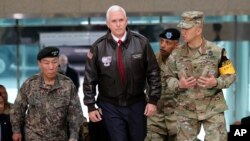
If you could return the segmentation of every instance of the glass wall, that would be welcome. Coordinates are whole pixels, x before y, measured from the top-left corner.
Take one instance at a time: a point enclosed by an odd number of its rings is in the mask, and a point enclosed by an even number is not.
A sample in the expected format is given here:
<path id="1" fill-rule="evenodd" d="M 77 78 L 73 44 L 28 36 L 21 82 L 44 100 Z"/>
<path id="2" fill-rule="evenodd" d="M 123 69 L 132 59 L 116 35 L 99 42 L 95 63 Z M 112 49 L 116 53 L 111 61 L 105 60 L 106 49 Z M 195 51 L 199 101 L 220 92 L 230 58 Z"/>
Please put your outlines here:
<path id="1" fill-rule="evenodd" d="M 0 19 L 0 83 L 6 86 L 10 97 L 9 101 L 14 102 L 17 92 L 17 90 L 24 81 L 30 76 L 39 72 L 37 65 L 36 54 L 38 53 L 40 46 L 39 41 L 40 33 L 88 32 L 104 32 L 108 30 L 105 24 L 105 17 L 87 17 L 85 18 L 33 18 L 16 20 L 14 19 Z M 235 120 L 250 114 L 250 99 L 249 94 L 250 90 L 249 87 L 250 83 L 249 68 L 250 64 L 249 37 L 248 33 L 249 29 L 250 19 L 248 15 L 243 15 L 239 16 L 206 16 L 205 20 L 204 33 L 205 38 L 209 40 L 214 41 L 220 46 L 226 48 L 230 59 L 232 60 L 236 67 L 237 73 L 237 81 L 228 89 L 224 90 L 226 99 L 230 109 L 226 111 L 227 126 Z M 176 27 L 176 24 L 180 21 L 180 16 L 129 16 L 129 28 L 142 34 L 150 40 L 152 47 L 155 52 L 159 51 L 158 35 L 164 28 L 171 27 Z M 82 90 L 80 87 L 80 94 L 82 98 Z M 83 58 L 79 58 L 80 61 Z"/>

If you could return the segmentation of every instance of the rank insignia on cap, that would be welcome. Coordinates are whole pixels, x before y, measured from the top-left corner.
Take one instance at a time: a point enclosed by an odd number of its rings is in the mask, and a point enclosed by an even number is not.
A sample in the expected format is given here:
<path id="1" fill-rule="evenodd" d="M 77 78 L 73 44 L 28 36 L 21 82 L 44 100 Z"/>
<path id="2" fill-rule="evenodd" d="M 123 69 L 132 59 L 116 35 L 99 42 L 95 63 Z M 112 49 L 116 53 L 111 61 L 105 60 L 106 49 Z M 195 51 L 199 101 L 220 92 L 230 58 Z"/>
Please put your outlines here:
<path id="1" fill-rule="evenodd" d="M 38 54 L 37 56 L 37 60 L 40 60 L 47 57 L 58 57 L 59 55 L 59 49 L 56 47 L 46 47 L 42 49 L 41 49 Z"/>
<path id="2" fill-rule="evenodd" d="M 173 35 L 171 32 L 167 32 L 166 35 L 166 36 L 169 40 Z"/>
<path id="3" fill-rule="evenodd" d="M 56 51 L 51 52 L 51 53 L 53 56 L 57 56 L 59 53 L 60 52 L 56 50 Z"/>
<path id="4" fill-rule="evenodd" d="M 161 32 L 163 33 L 160 33 L 159 37 L 170 40 L 179 40 L 180 36 L 180 33 L 178 29 L 172 28 L 168 28 L 169 29 L 165 29 L 164 31 Z"/>

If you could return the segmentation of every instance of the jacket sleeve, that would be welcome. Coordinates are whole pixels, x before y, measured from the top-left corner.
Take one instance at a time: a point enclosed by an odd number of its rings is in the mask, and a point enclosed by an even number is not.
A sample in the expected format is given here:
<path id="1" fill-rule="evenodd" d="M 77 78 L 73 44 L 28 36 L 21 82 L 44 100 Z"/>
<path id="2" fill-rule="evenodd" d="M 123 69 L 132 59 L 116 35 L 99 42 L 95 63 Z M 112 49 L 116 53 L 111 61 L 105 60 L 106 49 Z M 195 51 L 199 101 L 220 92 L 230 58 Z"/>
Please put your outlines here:
<path id="1" fill-rule="evenodd" d="M 146 92 L 150 95 L 148 95 L 149 99 L 149 103 L 157 105 L 156 104 L 157 102 L 160 97 L 161 93 L 161 82 L 160 73 L 160 69 L 157 62 L 156 58 L 151 46 L 147 40 L 146 48 L 147 60 L 147 81 L 149 89 L 147 90 L 150 92 Z"/>
<path id="2" fill-rule="evenodd" d="M 164 93 L 169 95 L 172 96 L 176 94 L 176 92 L 182 91 L 185 89 L 179 89 L 179 80 L 177 76 L 178 75 L 175 75 L 171 69 L 173 69 L 168 63 L 167 61 L 167 69 L 165 70 L 163 75 L 162 76 L 162 83 L 165 83 L 164 92 Z"/>
<path id="3" fill-rule="evenodd" d="M 95 110 L 95 100 L 96 90 L 96 86 L 98 82 L 98 77 L 96 63 L 96 58 L 97 56 L 94 51 L 94 50 L 93 46 L 88 53 L 87 56 L 87 61 L 85 65 L 84 80 L 83 86 L 84 98 L 84 104 L 88 107 L 88 111 L 90 112 L 94 110 Z"/>
<path id="4" fill-rule="evenodd" d="M 229 74 L 231 75 L 227 74 L 229 75 L 221 75 L 221 76 L 217 78 L 217 84 L 216 88 L 218 89 L 222 89 L 227 88 L 234 82 L 236 78 L 236 74 Z"/>
<path id="5" fill-rule="evenodd" d="M 83 122 L 83 115 L 81 106 L 79 97 L 76 91 L 74 86 L 72 86 L 71 93 L 70 103 L 68 109 L 68 113 L 67 118 L 69 125 L 69 137 L 71 138 L 78 139 L 79 135 L 79 131 L 81 126 Z"/>
<path id="6" fill-rule="evenodd" d="M 20 89 L 16 98 L 12 109 L 10 113 L 10 118 L 12 126 L 12 129 L 13 133 L 21 133 L 25 120 L 25 115 L 27 108 L 27 104 L 28 106 L 26 91 L 30 90 L 28 89 L 26 83 L 24 83 Z"/>
<path id="7" fill-rule="evenodd" d="M 74 73 L 73 72 L 74 75 L 74 79 L 73 77 L 74 81 L 73 81 L 76 87 L 77 92 L 80 86 L 79 74 L 77 70 L 73 69 Z"/>
<path id="8" fill-rule="evenodd" d="M 177 92 L 182 91 L 185 89 L 180 89 L 179 86 L 179 81 L 177 69 L 175 63 L 176 62 L 174 53 L 172 53 L 167 60 L 168 66 L 168 70 L 165 74 L 166 79 L 167 87 L 170 93 L 171 92 Z"/>

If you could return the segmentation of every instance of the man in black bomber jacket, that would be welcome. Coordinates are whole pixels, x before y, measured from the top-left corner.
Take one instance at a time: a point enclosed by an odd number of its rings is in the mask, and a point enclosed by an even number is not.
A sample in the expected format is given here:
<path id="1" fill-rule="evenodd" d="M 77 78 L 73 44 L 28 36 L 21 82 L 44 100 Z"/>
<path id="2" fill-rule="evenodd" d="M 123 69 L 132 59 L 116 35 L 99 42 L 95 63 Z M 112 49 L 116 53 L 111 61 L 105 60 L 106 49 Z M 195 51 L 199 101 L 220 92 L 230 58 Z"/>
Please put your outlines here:
<path id="1" fill-rule="evenodd" d="M 87 62 L 85 68 L 84 82 L 83 86 L 84 94 L 84 103 L 88 108 L 90 121 L 94 122 L 98 122 L 103 119 L 104 124 L 111 138 L 111 141 L 143 141 L 146 134 L 146 117 L 155 114 L 156 108 L 156 104 L 160 96 L 161 87 L 160 82 L 160 70 L 153 51 L 147 38 L 137 33 L 130 31 L 127 27 L 127 19 L 125 10 L 122 7 L 115 5 L 109 8 L 106 15 L 106 22 L 109 29 L 107 34 L 97 40 L 92 46 L 87 56 L 88 56 Z M 146 84 L 148 84 L 149 88 L 148 96 L 150 100 L 146 101 L 145 88 Z M 98 100 L 95 99 L 96 93 L 96 86 L 98 86 Z M 99 108 L 97 110 L 96 103 Z"/>

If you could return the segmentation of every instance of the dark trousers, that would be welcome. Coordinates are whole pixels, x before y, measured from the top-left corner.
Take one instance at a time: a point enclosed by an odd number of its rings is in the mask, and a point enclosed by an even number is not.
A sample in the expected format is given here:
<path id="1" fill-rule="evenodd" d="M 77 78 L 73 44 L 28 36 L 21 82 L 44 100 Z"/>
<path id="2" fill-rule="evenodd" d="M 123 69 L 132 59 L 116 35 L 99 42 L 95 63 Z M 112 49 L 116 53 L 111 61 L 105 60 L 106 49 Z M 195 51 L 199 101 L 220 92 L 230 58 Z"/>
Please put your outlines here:
<path id="1" fill-rule="evenodd" d="M 97 122 L 92 122 L 90 121 L 88 125 L 89 129 L 89 132 L 90 140 L 87 141 L 110 141 L 110 138 L 105 127 L 104 126 L 103 121 Z M 85 141 L 85 139 L 83 140 Z"/>
<path id="2" fill-rule="evenodd" d="M 144 141 L 146 134 L 146 117 L 144 114 L 145 107 L 146 103 L 143 101 L 144 102 L 140 102 L 127 106 L 123 107 L 104 102 L 99 102 L 99 107 L 102 109 L 103 117 L 102 117 L 107 130 L 111 138 L 111 141 Z"/>

